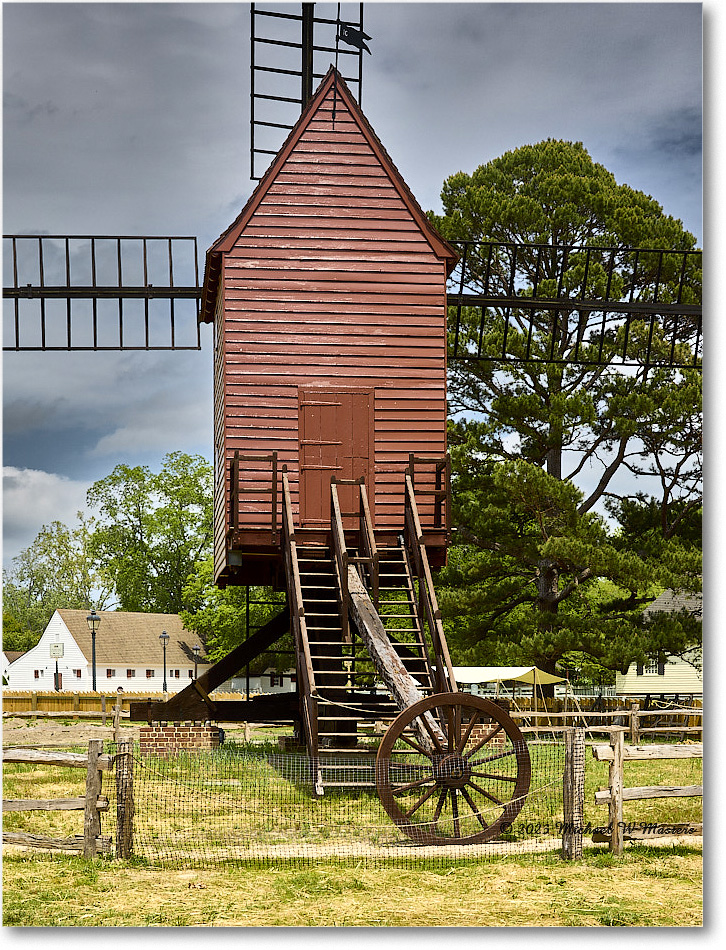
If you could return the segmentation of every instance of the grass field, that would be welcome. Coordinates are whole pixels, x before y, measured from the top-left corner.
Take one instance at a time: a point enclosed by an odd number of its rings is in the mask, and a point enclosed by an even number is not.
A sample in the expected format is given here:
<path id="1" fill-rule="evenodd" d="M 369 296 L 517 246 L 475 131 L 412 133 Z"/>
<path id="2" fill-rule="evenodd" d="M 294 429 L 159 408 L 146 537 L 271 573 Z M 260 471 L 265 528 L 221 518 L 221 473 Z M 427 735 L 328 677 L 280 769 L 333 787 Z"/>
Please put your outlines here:
<path id="1" fill-rule="evenodd" d="M 140 858 L 122 862 L 103 857 L 90 861 L 66 854 L 5 848 L 3 866 L 4 926 L 669 926 L 700 926 L 702 918 L 702 856 L 700 847 L 679 845 L 661 848 L 629 844 L 623 858 L 612 858 L 604 847 L 588 847 L 582 862 L 564 863 L 557 852 L 539 855 L 510 855 L 479 861 L 408 862 L 406 867 L 390 862 L 329 863 L 323 858 L 311 867 L 275 859 L 262 865 L 213 865 L 203 871 L 172 862 L 160 868 Z M 256 836 L 274 841 L 299 839 L 309 797 L 262 762 L 247 797 L 234 798 L 243 811 L 213 813 L 223 823 L 248 821 Z M 7 764 L 3 773 L 4 798 L 59 798 L 82 794 L 85 777 L 83 770 Z M 347 834 L 392 827 L 374 793 L 341 797 L 338 808 L 332 796 L 317 813 L 332 820 L 333 830 L 342 823 Z M 693 785 L 702 782 L 701 759 L 627 762 L 625 785 Z M 701 798 L 626 802 L 624 818 L 629 821 L 672 822 L 703 820 Z M 22 812 L 5 814 L 4 828 L 67 837 L 81 832 L 83 820 L 80 812 Z M 184 837 L 195 819 L 201 828 L 210 817 L 195 815 L 195 792 L 167 813 L 161 805 L 154 811 L 139 799 L 139 812 L 161 838 Z M 607 764 L 596 762 L 587 750 L 585 822 L 606 824 L 607 808 L 593 805 L 594 790 L 607 783 Z M 161 794 L 178 765 L 166 764 L 147 789 L 151 801 L 162 802 Z M 313 844 L 326 840 L 331 830 L 311 825 L 302 829 Z M 111 815 L 104 819 L 104 834 L 113 834 L 113 781 L 105 777 L 104 788 L 112 799 Z M 557 797 L 541 804 L 540 813 L 551 820 L 559 815 Z M 213 781 L 239 786 L 239 778 L 222 768 Z M 274 807 L 269 811 L 259 806 L 267 798 Z M 285 789 L 283 800 L 270 798 Z"/>
<path id="2" fill-rule="evenodd" d="M 701 849 L 631 846 L 621 859 L 589 848 L 581 863 L 564 863 L 555 855 L 532 860 L 512 858 L 435 870 L 321 865 L 308 869 L 280 864 L 264 869 L 250 867 L 196 871 L 154 870 L 134 862 L 90 861 L 64 855 L 36 853 L 6 855 L 3 864 L 4 889 L 3 922 L 6 927 L 107 926 L 369 926 L 420 927 L 625 926 L 693 927 L 701 925 Z"/>

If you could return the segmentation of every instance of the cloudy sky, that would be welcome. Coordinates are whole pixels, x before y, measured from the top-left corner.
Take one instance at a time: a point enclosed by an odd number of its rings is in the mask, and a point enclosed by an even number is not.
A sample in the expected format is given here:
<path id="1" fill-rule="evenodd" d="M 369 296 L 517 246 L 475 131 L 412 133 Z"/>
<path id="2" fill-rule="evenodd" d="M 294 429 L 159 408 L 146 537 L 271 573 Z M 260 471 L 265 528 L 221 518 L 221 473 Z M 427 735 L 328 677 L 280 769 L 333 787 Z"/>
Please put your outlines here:
<path id="1" fill-rule="evenodd" d="M 550 137 L 578 140 L 621 181 L 652 195 L 702 241 L 701 186 L 701 5 L 697 3 L 366 3 L 365 22 L 373 55 L 365 57 L 363 106 L 368 118 L 423 207 L 437 209 L 443 178 L 459 170 L 468 171 L 510 149 Z M 65 4 L 5 3 L 3 8 L 4 160 L 4 233 L 197 235 L 202 253 L 236 216 L 252 190 L 249 168 L 249 9 L 247 3 Z M 158 465 L 165 454 L 176 449 L 212 457 L 211 336 L 204 326 L 202 352 L 10 353 L 4 358 L 4 563 L 30 542 L 43 524 L 55 519 L 71 523 L 89 485 L 120 463 Z M 706 3 L 706 36 L 718 5 Z M 330 16 L 334 5 L 316 4 L 317 15 Z M 342 4 L 351 19 L 358 6 Z"/>

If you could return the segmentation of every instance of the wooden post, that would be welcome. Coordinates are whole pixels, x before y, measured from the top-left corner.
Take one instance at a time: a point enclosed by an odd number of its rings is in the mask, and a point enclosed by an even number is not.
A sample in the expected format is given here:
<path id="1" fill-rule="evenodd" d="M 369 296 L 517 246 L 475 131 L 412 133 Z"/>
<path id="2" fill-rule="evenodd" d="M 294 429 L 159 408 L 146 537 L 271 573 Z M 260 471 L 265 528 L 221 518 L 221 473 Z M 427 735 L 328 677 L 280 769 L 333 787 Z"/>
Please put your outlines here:
<path id="1" fill-rule="evenodd" d="M 583 838 L 585 779 L 585 728 L 567 727 L 564 732 L 565 744 L 565 766 L 563 778 L 563 814 L 562 857 L 566 860 L 582 859 Z"/>
<path id="2" fill-rule="evenodd" d="M 31 711 L 37 711 L 37 692 L 33 691 L 31 694 Z"/>
<path id="3" fill-rule="evenodd" d="M 107 719 L 106 698 L 105 693 L 101 697 L 102 726 L 106 726 Z"/>
<path id="4" fill-rule="evenodd" d="M 117 807 L 116 856 L 124 860 L 132 855 L 133 835 L 134 798 L 133 791 L 133 741 L 118 742 L 115 763 Z"/>
<path id="5" fill-rule="evenodd" d="M 102 780 L 102 774 L 98 766 L 98 759 L 102 752 L 102 740 L 89 740 L 84 817 L 84 845 L 83 850 L 84 858 L 91 858 L 95 856 L 97 851 L 97 839 L 100 835 L 101 829 L 100 814 L 98 810 L 98 800 L 101 792 Z"/>
<path id="6" fill-rule="evenodd" d="M 118 686 L 117 691 L 117 697 L 114 712 L 113 722 L 114 736 L 114 740 L 117 745 L 120 741 L 120 728 L 122 705 L 122 700 L 123 688 Z"/>
<path id="7" fill-rule="evenodd" d="M 609 802 L 610 852 L 622 856 L 624 843 L 623 830 L 623 775 L 624 727 L 616 727 L 610 731 L 610 745 L 613 750 L 613 757 L 609 767 L 609 782 L 610 798 Z"/>
<path id="8" fill-rule="evenodd" d="M 80 711 L 80 695 L 76 692 L 73 697 L 73 711 Z"/>
<path id="9" fill-rule="evenodd" d="M 630 722 L 630 731 L 631 735 L 630 740 L 632 745 L 638 745 L 640 740 L 639 723 L 639 704 L 636 702 L 631 703 Z"/>

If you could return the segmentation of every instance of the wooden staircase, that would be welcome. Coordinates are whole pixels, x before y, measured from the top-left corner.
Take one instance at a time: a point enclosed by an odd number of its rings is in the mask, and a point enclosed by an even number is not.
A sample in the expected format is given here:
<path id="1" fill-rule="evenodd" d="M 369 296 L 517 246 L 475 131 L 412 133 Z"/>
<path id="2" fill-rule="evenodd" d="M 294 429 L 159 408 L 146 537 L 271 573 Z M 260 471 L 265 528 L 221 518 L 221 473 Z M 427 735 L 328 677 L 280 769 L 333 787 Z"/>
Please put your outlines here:
<path id="1" fill-rule="evenodd" d="M 344 531 L 335 479 L 331 487 L 331 543 L 305 541 L 305 531 L 294 527 L 287 478 L 283 473 L 284 517 L 283 529 L 290 609 L 298 657 L 298 684 L 305 741 L 312 761 L 316 794 L 322 794 L 325 787 L 373 787 L 372 762 L 380 737 L 401 708 L 384 684 L 381 671 L 349 617 L 348 570 L 353 565 L 369 593 L 390 643 L 405 672 L 422 696 L 455 686 L 422 542 L 414 509 L 395 545 L 380 548 L 371 524 L 363 480 L 360 484 L 360 524 L 357 532 Z M 357 547 L 347 547 L 346 536 L 357 539 Z M 409 502 L 415 504 L 411 485 Z"/>

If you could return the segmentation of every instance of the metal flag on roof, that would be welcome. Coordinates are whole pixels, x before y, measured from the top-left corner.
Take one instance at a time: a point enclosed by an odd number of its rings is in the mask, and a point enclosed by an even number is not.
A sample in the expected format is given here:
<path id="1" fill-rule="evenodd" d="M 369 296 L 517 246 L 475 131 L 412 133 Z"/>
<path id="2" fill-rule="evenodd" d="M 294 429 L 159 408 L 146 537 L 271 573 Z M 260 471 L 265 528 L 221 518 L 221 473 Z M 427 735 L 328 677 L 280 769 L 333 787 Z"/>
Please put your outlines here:
<path id="1" fill-rule="evenodd" d="M 361 50 L 365 50 L 370 54 L 371 52 L 364 40 L 370 40 L 373 38 L 361 30 L 348 23 L 340 22 L 338 38 L 344 42 Z"/>

